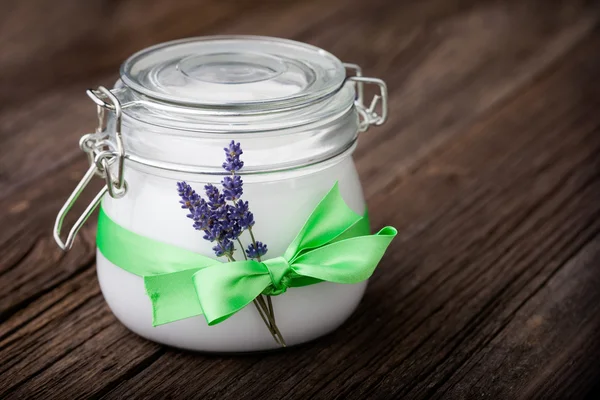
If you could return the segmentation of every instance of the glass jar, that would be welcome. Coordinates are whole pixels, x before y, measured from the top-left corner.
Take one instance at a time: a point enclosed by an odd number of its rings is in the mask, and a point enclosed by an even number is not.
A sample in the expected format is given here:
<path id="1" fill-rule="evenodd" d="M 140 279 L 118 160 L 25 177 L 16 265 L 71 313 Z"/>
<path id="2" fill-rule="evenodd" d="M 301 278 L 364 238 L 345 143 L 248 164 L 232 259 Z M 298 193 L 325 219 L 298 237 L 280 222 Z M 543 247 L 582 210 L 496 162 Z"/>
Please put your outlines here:
<path id="1" fill-rule="evenodd" d="M 129 58 L 121 67 L 121 77 L 111 91 L 101 87 L 87 92 L 98 108 L 99 126 L 95 133 L 84 136 L 79 144 L 90 157 L 90 168 L 57 217 L 54 236 L 63 249 L 70 248 L 77 231 L 101 200 L 105 214 L 122 227 L 136 233 L 214 258 L 211 242 L 205 241 L 179 206 L 176 183 L 184 180 L 197 190 L 209 183 L 218 184 L 223 177 L 223 149 L 232 140 L 242 143 L 244 167 L 240 173 L 244 181 L 244 199 L 248 201 L 255 218 L 254 235 L 269 246 L 269 256 L 281 255 L 299 231 L 313 209 L 337 181 L 344 201 L 361 216 L 366 209 L 358 176 L 351 156 L 360 132 L 386 121 L 386 86 L 381 80 L 362 77 L 358 66 L 343 63 L 326 51 L 306 44 L 282 39 L 246 36 L 218 36 L 174 41 L 145 49 Z M 130 330 L 150 340 L 181 348 L 203 351 L 234 352 L 266 350 L 278 347 L 254 307 L 248 306 L 218 325 L 208 326 L 203 316 L 197 316 L 153 327 L 151 303 L 145 292 L 143 278 L 119 268 L 97 251 L 97 272 L 102 293 L 113 313 Z M 366 287 L 366 282 L 346 285 L 325 282 L 290 290 L 272 298 L 278 325 L 288 345 L 299 344 L 329 333 L 343 323 L 357 307 Z M 107 183 L 76 223 L 65 242 L 60 237 L 62 220 L 93 175 L 102 175 Z M 381 92 L 367 108 L 363 102 L 363 84 L 376 84 Z"/>

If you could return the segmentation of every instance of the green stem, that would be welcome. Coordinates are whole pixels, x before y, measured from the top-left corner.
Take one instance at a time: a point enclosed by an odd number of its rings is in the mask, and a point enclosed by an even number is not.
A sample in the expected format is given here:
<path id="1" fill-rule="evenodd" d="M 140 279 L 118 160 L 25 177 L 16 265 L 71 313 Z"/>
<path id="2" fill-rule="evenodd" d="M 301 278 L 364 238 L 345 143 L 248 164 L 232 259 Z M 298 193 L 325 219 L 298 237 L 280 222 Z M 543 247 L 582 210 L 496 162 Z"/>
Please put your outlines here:
<path id="1" fill-rule="evenodd" d="M 271 323 L 271 327 L 280 340 L 278 341 L 282 347 L 286 347 L 286 344 L 281 333 L 274 320 L 270 318 L 270 313 L 268 316 Z M 265 303 L 264 296 L 262 295 L 261 295 L 256 298 L 265 310 L 267 309 L 267 305 Z M 266 296 L 267 298 L 270 296 Z"/>
<path id="2" fill-rule="evenodd" d="M 273 338 L 278 345 L 282 345 L 277 336 L 276 332 L 272 328 L 269 322 L 264 314 L 265 312 L 261 307 L 259 302 L 255 299 L 253 302 L 259 314 L 263 320 L 269 331 L 273 337 Z"/>
<path id="3" fill-rule="evenodd" d="M 273 327 L 275 331 L 279 337 L 279 339 L 282 345 L 282 347 L 286 347 L 286 344 L 280 331 L 276 323 L 275 322 L 274 310 L 271 298 L 272 297 L 267 295 L 266 297 L 270 313 L 271 313 L 271 317 L 273 321 Z"/>
<path id="4" fill-rule="evenodd" d="M 272 304 L 271 296 L 267 296 L 269 295 L 265 296 L 267 299 L 267 303 L 270 314 L 273 321 L 275 321 L 273 305 Z"/>
<path id="5" fill-rule="evenodd" d="M 274 321 L 270 319 L 270 316 L 267 311 L 267 306 L 264 299 L 263 295 L 259 295 L 256 299 L 261 306 L 264 312 L 267 313 L 267 317 L 269 320 L 271 324 L 270 326 L 273 331 L 273 334 L 278 336 L 279 339 L 275 341 L 283 347 L 286 347 L 286 344 L 277 326 L 274 322 Z"/>

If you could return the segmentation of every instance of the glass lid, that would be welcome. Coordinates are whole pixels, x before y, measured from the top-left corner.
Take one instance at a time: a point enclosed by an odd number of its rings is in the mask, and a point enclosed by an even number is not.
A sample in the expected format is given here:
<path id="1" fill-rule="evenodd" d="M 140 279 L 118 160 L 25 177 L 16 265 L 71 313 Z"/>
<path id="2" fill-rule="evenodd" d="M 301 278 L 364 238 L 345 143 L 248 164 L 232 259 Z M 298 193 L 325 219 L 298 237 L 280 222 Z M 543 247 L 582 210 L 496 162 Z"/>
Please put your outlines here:
<path id="1" fill-rule="evenodd" d="M 345 77 L 345 68 L 339 59 L 322 49 L 302 43 L 283 39 L 253 36 L 213 36 L 169 42 L 148 48 L 133 55 L 121 66 L 121 78 L 125 85 L 150 98 L 188 106 L 201 107 L 252 108 L 265 109 L 285 107 L 312 102 L 332 94 L 342 87 Z"/>

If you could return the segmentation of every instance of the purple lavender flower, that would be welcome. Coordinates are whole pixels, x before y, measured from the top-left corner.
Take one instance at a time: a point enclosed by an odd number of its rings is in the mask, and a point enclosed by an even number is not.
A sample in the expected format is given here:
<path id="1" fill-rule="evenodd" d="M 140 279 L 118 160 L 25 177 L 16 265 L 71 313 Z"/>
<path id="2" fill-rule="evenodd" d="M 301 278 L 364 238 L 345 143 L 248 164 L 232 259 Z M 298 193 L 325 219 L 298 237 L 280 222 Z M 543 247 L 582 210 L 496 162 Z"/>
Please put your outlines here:
<path id="1" fill-rule="evenodd" d="M 193 214 L 195 208 L 198 206 L 201 199 L 199 195 L 194 191 L 190 185 L 184 181 L 177 183 L 178 192 L 181 199 L 179 203 L 181 204 L 181 208 L 185 209 L 189 209 L 192 214 Z"/>
<path id="2" fill-rule="evenodd" d="M 198 205 L 194 209 L 191 214 L 188 214 L 188 218 L 190 218 L 194 221 L 194 225 L 193 225 L 195 229 L 200 230 L 208 229 L 211 221 L 211 216 L 210 211 L 208 205 L 204 199 L 200 198 Z"/>
<path id="3" fill-rule="evenodd" d="M 228 147 L 224 148 L 226 155 L 226 160 L 222 165 L 225 170 L 233 173 L 240 170 L 244 164 L 239 158 L 241 154 L 243 154 L 240 143 L 236 144 L 234 140 L 232 140 Z"/>
<path id="4" fill-rule="evenodd" d="M 219 242 L 215 247 L 214 245 L 213 249 L 218 257 L 222 256 L 226 254 L 232 254 L 234 250 L 234 246 L 232 241 L 227 240 L 223 240 L 225 241 Z"/>
<path id="5" fill-rule="evenodd" d="M 240 143 L 236 143 L 232 140 L 229 146 L 225 148 L 226 158 L 223 168 L 232 174 L 221 181 L 223 187 L 222 191 L 211 183 L 204 186 L 207 201 L 198 195 L 186 182 L 178 182 L 177 187 L 180 198 L 181 207 L 190 211 L 187 216 L 194 221 L 193 227 L 204 233 L 203 238 L 216 244 L 213 248 L 217 256 L 226 256 L 232 260 L 235 249 L 233 242 L 239 239 L 244 230 L 250 230 L 255 223 L 253 214 L 249 209 L 248 202 L 240 199 L 243 193 L 243 179 L 234 173 L 240 170 L 244 164 L 240 159 L 240 155 L 243 154 Z M 252 235 L 253 242 L 245 252 L 252 258 L 259 258 L 267 252 L 267 246 L 259 241 L 255 243 Z"/>
<path id="6" fill-rule="evenodd" d="M 233 160 L 228 160 L 222 164 L 224 169 L 231 172 L 238 171 L 243 167 L 244 163 L 240 160 L 232 159 Z"/>
<path id="7" fill-rule="evenodd" d="M 239 221 L 240 226 L 244 229 L 250 229 L 255 223 L 254 219 L 253 214 L 252 212 L 248 211 L 242 217 Z"/>
<path id="8" fill-rule="evenodd" d="M 215 210 L 220 208 L 225 205 L 225 197 L 220 192 L 218 188 L 211 184 L 207 184 L 205 187 L 205 192 L 208 199 L 208 203 L 211 209 Z"/>
<path id="9" fill-rule="evenodd" d="M 218 227 L 221 231 L 221 237 L 226 238 L 232 240 L 236 240 L 242 232 L 242 230 L 237 220 L 232 219 L 229 214 L 226 217 L 218 221 Z"/>
<path id="10" fill-rule="evenodd" d="M 226 231 L 224 230 L 220 221 L 216 221 L 210 228 L 209 231 L 209 235 L 215 239 L 217 241 L 221 241 L 225 239 Z"/>
<path id="11" fill-rule="evenodd" d="M 231 208 L 230 213 L 230 218 L 237 221 L 243 230 L 250 228 L 254 225 L 255 221 L 254 220 L 253 213 L 249 211 L 249 206 L 247 201 L 245 202 L 240 200 Z"/>
<path id="12" fill-rule="evenodd" d="M 233 176 L 228 176 L 224 178 L 221 182 L 223 186 L 223 193 L 226 199 L 234 202 L 240 199 L 240 198 L 243 193 L 243 182 L 240 176 L 235 175 Z"/>
<path id="13" fill-rule="evenodd" d="M 224 148 L 224 149 L 226 153 L 226 157 L 233 158 L 239 158 L 240 155 L 243 154 L 240 143 L 236 143 L 234 142 L 236 141 L 232 140 L 229 145 L 228 147 Z"/>
<path id="14" fill-rule="evenodd" d="M 239 200 L 241 201 L 237 201 L 235 205 L 231 211 L 232 215 L 232 217 L 236 219 L 240 219 L 244 217 L 245 214 L 249 212 L 249 205 L 247 201 L 245 201 Z"/>
<path id="15" fill-rule="evenodd" d="M 263 256 L 267 253 L 268 249 L 267 250 L 267 245 L 259 241 L 256 242 L 249 245 L 247 250 L 246 251 L 247 257 L 253 259 L 257 259 Z"/>
<path id="16" fill-rule="evenodd" d="M 205 229 L 204 232 L 203 239 L 208 241 L 213 242 L 217 239 L 216 238 L 213 233 L 212 230 L 208 229 Z"/>

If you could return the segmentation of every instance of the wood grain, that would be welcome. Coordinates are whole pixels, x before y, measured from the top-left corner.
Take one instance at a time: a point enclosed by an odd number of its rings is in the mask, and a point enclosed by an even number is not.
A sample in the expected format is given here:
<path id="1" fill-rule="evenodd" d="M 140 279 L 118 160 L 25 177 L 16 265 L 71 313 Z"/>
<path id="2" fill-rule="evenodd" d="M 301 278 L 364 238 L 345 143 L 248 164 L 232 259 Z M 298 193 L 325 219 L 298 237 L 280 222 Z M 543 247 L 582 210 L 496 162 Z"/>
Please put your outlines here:
<path id="1" fill-rule="evenodd" d="M 600 391 L 600 270 L 600 84 L 596 76 L 600 66 L 599 8 L 593 2 L 491 1 L 428 0 L 411 2 L 386 0 L 278 1 L 64 1 L 56 5 L 37 0 L 0 4 L 0 212 L 0 398 L 261 398 L 265 399 L 518 398 L 591 398 Z M 120 62 L 134 51 L 151 44 L 180 37 L 217 33 L 250 33 L 294 38 L 321 46 L 347 61 L 360 63 L 368 74 L 386 79 L 391 93 L 391 120 L 383 127 L 363 134 L 355 156 L 375 226 L 393 224 L 401 231 L 370 283 L 365 298 L 352 319 L 330 336 L 284 352 L 243 356 L 208 356 L 175 350 L 149 342 L 127 331 L 114 317 L 101 297 L 94 271 L 94 223 L 85 226 L 73 250 L 63 255 L 54 245 L 50 230 L 55 214 L 87 166 L 76 145 L 79 136 L 94 125 L 93 109 L 82 93 L 86 87 L 114 82 Z M 98 182 L 84 194 L 82 205 L 102 183 Z"/>

